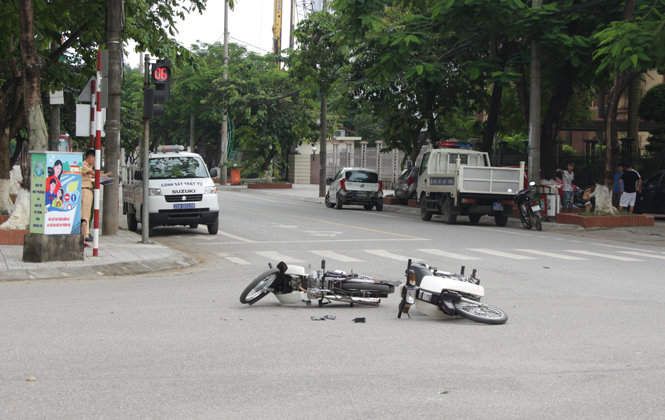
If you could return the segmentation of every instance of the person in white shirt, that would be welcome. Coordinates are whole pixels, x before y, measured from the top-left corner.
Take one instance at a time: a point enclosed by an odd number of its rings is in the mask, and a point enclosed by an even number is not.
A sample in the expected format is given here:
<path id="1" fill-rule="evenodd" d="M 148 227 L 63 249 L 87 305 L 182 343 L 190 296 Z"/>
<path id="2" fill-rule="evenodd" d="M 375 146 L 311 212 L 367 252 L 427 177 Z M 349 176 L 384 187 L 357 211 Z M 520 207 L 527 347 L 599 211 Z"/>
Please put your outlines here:
<path id="1" fill-rule="evenodd" d="M 574 163 L 569 163 L 566 172 L 561 169 L 557 169 L 557 171 L 562 173 L 563 188 L 562 189 L 563 193 L 562 202 L 562 212 L 566 213 L 572 209 L 573 205 L 573 187 L 572 183 L 574 179 Z"/>

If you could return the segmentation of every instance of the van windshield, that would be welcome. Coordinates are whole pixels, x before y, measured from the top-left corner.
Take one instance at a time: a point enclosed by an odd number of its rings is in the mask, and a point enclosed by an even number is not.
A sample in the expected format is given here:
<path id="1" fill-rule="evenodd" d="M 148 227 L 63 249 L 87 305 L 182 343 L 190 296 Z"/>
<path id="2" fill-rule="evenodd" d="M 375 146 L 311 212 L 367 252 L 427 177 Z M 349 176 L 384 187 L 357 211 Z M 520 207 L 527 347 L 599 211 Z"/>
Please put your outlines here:
<path id="1" fill-rule="evenodd" d="M 149 175 L 150 179 L 162 179 L 185 178 L 208 178 L 209 176 L 207 169 L 202 159 L 198 157 L 182 156 L 175 156 L 171 157 L 166 157 L 150 158 L 150 168 Z"/>

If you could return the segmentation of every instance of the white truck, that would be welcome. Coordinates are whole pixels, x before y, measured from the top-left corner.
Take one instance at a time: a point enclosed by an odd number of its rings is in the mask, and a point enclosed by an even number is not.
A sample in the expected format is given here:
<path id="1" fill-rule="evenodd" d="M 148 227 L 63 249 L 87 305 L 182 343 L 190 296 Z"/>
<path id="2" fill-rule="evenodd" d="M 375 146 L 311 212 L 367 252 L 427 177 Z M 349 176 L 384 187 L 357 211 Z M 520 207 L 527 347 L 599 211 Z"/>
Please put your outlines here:
<path id="1" fill-rule="evenodd" d="M 209 234 L 217 234 L 219 221 L 219 206 L 216 187 L 206 166 L 200 155 L 182 151 L 186 148 L 180 146 L 159 146 L 157 153 L 149 153 L 149 235 L 152 236 L 154 226 L 167 226 L 182 225 L 196 228 L 200 225 L 207 225 Z M 127 215 L 128 229 L 134 231 L 138 230 L 138 223 L 142 223 L 143 173 L 139 170 L 129 170 L 123 182 L 123 214 Z M 216 176 L 216 169 L 212 169 L 212 176 Z"/>
<path id="2" fill-rule="evenodd" d="M 505 226 L 512 212 L 514 196 L 524 185 L 524 163 L 522 162 L 519 168 L 503 168 L 491 167 L 489 157 L 487 153 L 463 149 L 448 148 L 429 150 L 423 157 L 421 164 L 417 190 L 419 203 L 421 207 L 421 219 L 429 222 L 434 214 L 442 214 L 445 222 L 449 224 L 454 224 L 458 215 L 468 216 L 472 224 L 476 224 L 483 215 L 494 216 L 497 226 Z"/>

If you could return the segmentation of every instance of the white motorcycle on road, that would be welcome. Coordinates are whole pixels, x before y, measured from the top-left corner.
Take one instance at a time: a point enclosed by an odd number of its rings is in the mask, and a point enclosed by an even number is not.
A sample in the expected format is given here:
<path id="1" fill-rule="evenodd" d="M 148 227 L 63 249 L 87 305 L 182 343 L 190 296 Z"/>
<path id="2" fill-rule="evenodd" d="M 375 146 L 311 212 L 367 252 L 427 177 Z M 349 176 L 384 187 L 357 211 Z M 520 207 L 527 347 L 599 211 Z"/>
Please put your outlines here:
<path id="1" fill-rule="evenodd" d="M 504 324 L 508 318 L 505 312 L 495 307 L 479 302 L 484 295 L 484 289 L 476 275 L 475 269 L 470 277 L 464 277 L 464 266 L 459 274 L 440 271 L 424 263 L 408 261 L 406 273 L 407 281 L 401 292 L 402 299 L 399 306 L 398 319 L 404 313 L 408 315 L 410 307 L 414 305 L 416 310 L 432 317 L 439 318 L 458 315 L 476 322 L 491 324 Z"/>

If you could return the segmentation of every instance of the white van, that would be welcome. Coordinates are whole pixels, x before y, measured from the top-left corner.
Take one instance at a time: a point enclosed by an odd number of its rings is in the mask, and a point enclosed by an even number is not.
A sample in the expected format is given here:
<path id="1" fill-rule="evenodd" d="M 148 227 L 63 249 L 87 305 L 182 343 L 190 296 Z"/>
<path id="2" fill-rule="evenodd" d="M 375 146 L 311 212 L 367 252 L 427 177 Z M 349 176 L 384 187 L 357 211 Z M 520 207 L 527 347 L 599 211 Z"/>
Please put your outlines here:
<path id="1" fill-rule="evenodd" d="M 182 225 L 196 228 L 200 225 L 207 225 L 209 234 L 218 234 L 219 208 L 216 187 L 206 166 L 200 155 L 182 151 L 186 148 L 179 146 L 159 146 L 157 152 L 149 154 L 149 234 L 152 235 L 154 227 Z M 141 222 L 143 189 L 143 174 L 137 170 L 132 179 L 123 184 L 123 214 L 127 215 L 128 230 L 136 231 Z M 212 175 L 216 177 L 216 169 L 212 169 Z"/>

